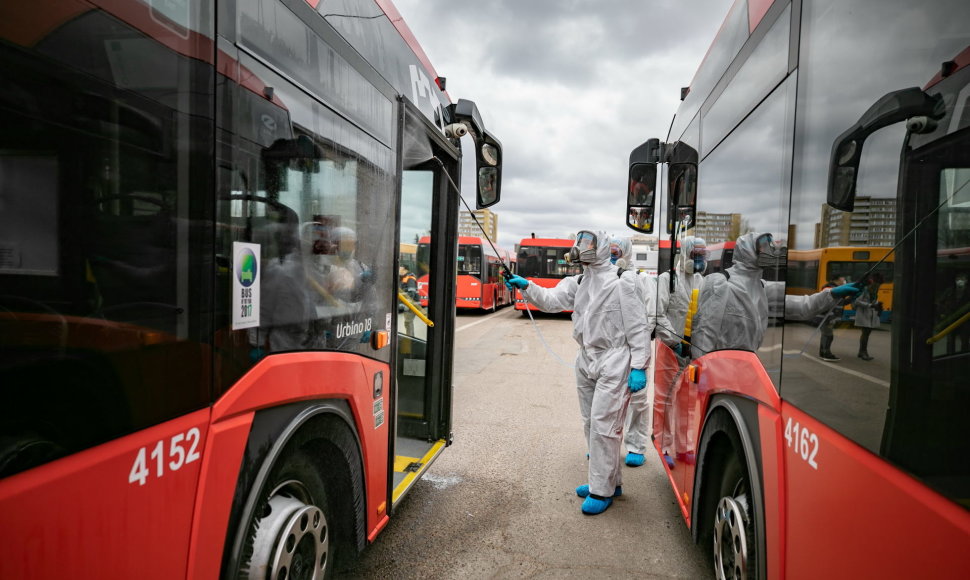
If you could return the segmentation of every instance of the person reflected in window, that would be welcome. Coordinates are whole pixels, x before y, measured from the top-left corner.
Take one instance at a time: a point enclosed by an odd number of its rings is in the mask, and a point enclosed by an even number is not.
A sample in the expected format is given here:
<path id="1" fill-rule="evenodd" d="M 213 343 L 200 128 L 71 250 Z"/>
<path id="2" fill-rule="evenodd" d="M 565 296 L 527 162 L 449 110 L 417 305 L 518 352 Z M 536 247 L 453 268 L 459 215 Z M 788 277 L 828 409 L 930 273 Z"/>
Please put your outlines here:
<path id="1" fill-rule="evenodd" d="M 832 352 L 832 344 L 834 340 L 834 329 L 839 320 L 841 320 L 844 307 L 844 300 L 839 300 L 830 311 L 826 312 L 818 327 L 820 332 L 819 357 L 822 361 L 835 362 L 842 360 Z M 827 288 L 831 289 L 845 284 L 845 278 L 842 276 L 832 276 L 827 283 L 823 286 L 823 290 Z"/>
<path id="2" fill-rule="evenodd" d="M 417 281 L 416 277 L 403 263 L 399 268 L 399 290 L 413 305 L 417 306 L 418 302 L 418 298 Z M 404 319 L 405 333 L 409 336 L 414 336 L 414 320 L 416 315 L 408 306 L 403 303 L 399 303 L 399 312 L 404 314 Z"/>
<path id="3" fill-rule="evenodd" d="M 937 311 L 937 322 L 934 333 L 949 331 L 946 335 L 947 355 L 970 351 L 970 321 L 968 317 L 970 313 L 970 287 L 968 287 L 968 276 L 966 272 L 960 272 L 954 277 L 953 285 L 945 289 L 938 300 Z"/>
<path id="4" fill-rule="evenodd" d="M 878 298 L 878 291 L 883 279 L 879 273 L 874 273 L 868 279 L 863 289 L 854 300 L 855 313 L 854 326 L 860 328 L 861 332 L 859 344 L 858 358 L 868 362 L 874 358 L 868 354 L 868 344 L 870 335 L 873 329 L 880 327 L 880 316 L 883 309 L 882 304 Z"/>
<path id="5" fill-rule="evenodd" d="M 256 239 L 268 255 L 263 256 L 263 269 L 261 277 L 260 327 L 249 331 L 250 342 L 254 347 L 250 357 L 256 360 L 269 353 L 304 349 L 308 347 L 308 331 L 310 322 L 314 317 L 311 300 L 303 283 L 304 269 L 296 223 L 271 223 L 264 228 Z"/>
<path id="6" fill-rule="evenodd" d="M 846 284 L 807 296 L 785 295 L 785 282 L 766 282 L 762 276 L 763 268 L 776 268 L 786 263 L 786 249 L 775 244 L 770 233 L 749 233 L 737 238 L 732 266 L 723 272 L 711 274 L 704 279 L 693 324 L 691 356 L 696 357 L 722 349 L 757 351 L 761 344 L 768 325 L 769 302 L 784 304 L 785 320 L 808 321 L 818 314 L 832 308 L 839 299 L 855 296 L 860 290 L 856 284 Z"/>

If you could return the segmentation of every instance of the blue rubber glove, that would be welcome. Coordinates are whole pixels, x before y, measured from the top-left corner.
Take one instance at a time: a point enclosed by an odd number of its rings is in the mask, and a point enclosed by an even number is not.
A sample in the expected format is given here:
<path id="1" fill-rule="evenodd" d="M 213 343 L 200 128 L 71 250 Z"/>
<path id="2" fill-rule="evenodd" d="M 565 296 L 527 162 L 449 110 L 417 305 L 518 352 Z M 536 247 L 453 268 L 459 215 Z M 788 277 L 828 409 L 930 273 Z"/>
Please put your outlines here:
<path id="1" fill-rule="evenodd" d="M 672 350 L 679 356 L 684 356 L 683 352 L 684 350 L 684 346 L 686 346 L 682 343 L 678 343 L 672 347 Z"/>
<path id="2" fill-rule="evenodd" d="M 506 286 L 510 289 L 517 288 L 521 290 L 525 289 L 529 284 L 528 280 L 516 275 L 514 275 L 506 279 Z"/>
<path id="3" fill-rule="evenodd" d="M 835 298 L 854 297 L 860 293 L 864 284 L 861 282 L 855 282 L 838 286 L 831 289 L 831 293 Z"/>
<path id="4" fill-rule="evenodd" d="M 628 379 L 628 386 L 631 392 L 637 392 L 646 387 L 647 380 L 645 370 L 641 369 L 631 369 Z"/>

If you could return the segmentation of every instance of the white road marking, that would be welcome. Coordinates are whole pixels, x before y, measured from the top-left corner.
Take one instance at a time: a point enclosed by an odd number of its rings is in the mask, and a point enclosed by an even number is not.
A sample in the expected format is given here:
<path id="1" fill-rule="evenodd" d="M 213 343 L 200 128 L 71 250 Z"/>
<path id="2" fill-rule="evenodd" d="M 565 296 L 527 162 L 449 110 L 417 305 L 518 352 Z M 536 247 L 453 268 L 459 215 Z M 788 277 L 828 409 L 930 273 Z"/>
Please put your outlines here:
<path id="1" fill-rule="evenodd" d="M 806 354 L 802 354 L 803 358 L 813 361 L 819 364 L 838 371 L 855 376 L 887 388 L 891 387 L 889 382 L 871 376 L 864 373 L 843 367 L 835 363 L 826 362 L 812 356 Z M 793 351 L 784 351 L 784 354 L 798 354 L 802 351 L 791 350 Z"/>
<path id="2" fill-rule="evenodd" d="M 492 318 L 499 317 L 504 314 L 510 311 L 512 312 L 516 312 L 512 306 L 506 308 L 504 312 L 488 315 L 476 321 L 463 326 L 456 329 L 456 333 L 472 327 L 492 319 Z"/>

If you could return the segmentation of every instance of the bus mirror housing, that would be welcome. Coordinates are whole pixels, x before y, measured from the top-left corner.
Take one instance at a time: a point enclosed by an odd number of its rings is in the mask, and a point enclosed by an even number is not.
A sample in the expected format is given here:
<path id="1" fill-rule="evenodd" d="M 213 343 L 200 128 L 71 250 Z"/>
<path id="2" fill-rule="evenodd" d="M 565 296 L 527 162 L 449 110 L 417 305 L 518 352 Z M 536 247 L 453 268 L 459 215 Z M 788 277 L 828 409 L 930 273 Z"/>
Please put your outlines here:
<path id="1" fill-rule="evenodd" d="M 918 87 L 912 87 L 888 93 L 876 101 L 860 118 L 857 122 L 839 136 L 833 143 L 828 174 L 827 203 L 833 208 L 844 211 L 853 211 L 857 178 L 863 145 L 868 136 L 882 128 L 915 117 L 926 117 L 939 120 L 945 113 L 945 105 L 940 95 L 929 96 Z"/>
<path id="2" fill-rule="evenodd" d="M 476 157 L 477 177 L 476 200 L 477 209 L 482 209 L 496 204 L 500 201 L 502 150 L 500 142 L 487 131 L 483 131 L 481 142 L 476 139 Z"/>
<path id="3" fill-rule="evenodd" d="M 694 227 L 696 219 L 697 188 L 698 174 L 698 153 L 694 148 L 684 142 L 676 142 L 665 147 L 665 160 L 669 163 L 667 188 L 668 192 L 667 225 L 667 234 L 673 234 L 678 229 L 685 230 Z"/>
<path id="4" fill-rule="evenodd" d="M 627 226 L 635 231 L 643 233 L 652 233 L 654 228 L 654 217 L 657 165 L 660 159 L 661 142 L 653 137 L 633 150 L 630 155 L 627 200 Z"/>
<path id="5" fill-rule="evenodd" d="M 500 201 L 502 155 L 502 149 L 500 141 L 485 129 L 483 121 L 475 103 L 466 99 L 459 99 L 457 103 L 450 107 L 455 122 L 463 123 L 474 141 L 476 154 L 476 209 L 482 209 L 494 205 Z"/>

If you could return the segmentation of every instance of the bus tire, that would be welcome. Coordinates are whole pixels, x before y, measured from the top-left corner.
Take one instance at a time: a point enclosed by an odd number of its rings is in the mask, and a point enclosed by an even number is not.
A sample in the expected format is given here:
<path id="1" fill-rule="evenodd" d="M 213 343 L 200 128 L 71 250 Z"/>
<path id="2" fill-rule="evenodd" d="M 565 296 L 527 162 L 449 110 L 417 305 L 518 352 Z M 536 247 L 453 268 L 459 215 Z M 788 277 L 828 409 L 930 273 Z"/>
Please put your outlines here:
<path id="1" fill-rule="evenodd" d="M 713 470 L 709 473 L 713 503 L 713 517 L 708 520 L 712 543 L 715 578 L 721 579 L 758 579 L 759 547 L 754 522 L 764 507 L 756 504 L 751 488 L 751 478 L 740 437 L 734 422 L 726 412 L 721 411 L 712 414 L 708 427 L 711 441 L 719 440 L 717 444 L 708 446 L 714 455 L 711 457 Z"/>
<path id="2" fill-rule="evenodd" d="M 334 565 L 334 545 L 331 526 L 334 520 L 326 487 L 310 457 L 302 450 L 296 450 L 281 458 L 267 483 L 266 490 L 256 510 L 251 526 L 249 542 L 244 551 L 250 555 L 240 570 L 239 577 L 254 580 L 258 578 L 303 578 L 315 580 L 332 577 Z"/>
<path id="3" fill-rule="evenodd" d="M 248 579 L 278 578 L 320 580 L 332 577 L 336 569 L 345 567 L 356 557 L 353 504 L 353 483 L 345 463 L 340 459 L 345 456 L 343 439 L 353 436 L 336 422 L 325 419 L 304 428 L 290 441 L 272 468 L 253 511 L 253 516 L 248 523 L 247 541 L 243 547 L 237 577 Z"/>

